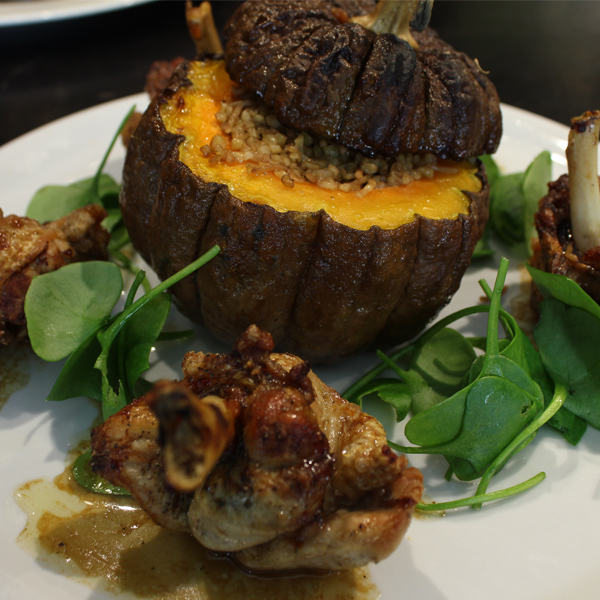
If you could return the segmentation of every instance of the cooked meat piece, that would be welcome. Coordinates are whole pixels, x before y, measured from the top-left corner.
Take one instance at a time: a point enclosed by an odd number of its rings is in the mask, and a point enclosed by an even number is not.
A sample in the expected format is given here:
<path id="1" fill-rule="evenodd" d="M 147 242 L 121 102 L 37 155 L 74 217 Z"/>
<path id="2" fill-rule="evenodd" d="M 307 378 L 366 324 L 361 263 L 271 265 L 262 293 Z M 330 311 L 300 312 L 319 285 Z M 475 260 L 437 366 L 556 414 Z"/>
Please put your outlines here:
<path id="1" fill-rule="evenodd" d="M 246 399 L 240 438 L 235 455 L 228 456 L 214 469 L 200 493 L 196 493 L 188 514 L 193 534 L 205 547 L 220 551 L 236 551 L 269 541 L 281 534 L 293 531 L 312 520 L 322 506 L 333 463 L 326 438 L 319 428 L 316 417 L 303 393 L 296 388 L 276 382 L 261 383 Z"/>
<path id="2" fill-rule="evenodd" d="M 589 111 L 572 119 L 566 156 L 568 165 L 568 174 L 549 184 L 548 194 L 541 199 L 534 219 L 539 238 L 534 245 L 534 252 L 531 262 L 534 267 L 547 272 L 566 276 L 578 283 L 596 302 L 600 303 L 600 180 L 598 176 L 598 140 L 600 129 L 600 111 Z M 541 293 L 533 284 L 532 307 L 537 311 Z"/>
<path id="3" fill-rule="evenodd" d="M 230 355 L 189 353 L 183 361 L 184 381 L 159 385 L 145 398 L 110 418 L 92 433 L 93 469 L 112 482 L 128 488 L 159 524 L 189 530 L 208 549 L 230 552 L 243 566 L 259 570 L 308 568 L 333 571 L 381 560 L 394 550 L 409 524 L 412 512 L 422 493 L 422 476 L 388 447 L 383 426 L 321 382 L 301 359 L 290 355 L 271 354 L 274 345 L 270 335 L 252 326 L 240 337 Z M 201 411 L 218 411 L 219 416 L 206 419 Z M 201 481 L 191 493 L 188 484 Z M 164 460 L 170 452 L 176 460 Z M 220 435 L 227 444 L 216 443 Z M 177 485 L 180 475 L 185 485 Z"/>
<path id="4" fill-rule="evenodd" d="M 535 221 L 540 241 L 534 245 L 534 253 L 531 260 L 532 266 L 547 272 L 564 275 L 575 281 L 593 298 L 600 303 L 600 249 L 593 249 L 585 253 L 580 253 L 576 247 L 571 230 L 569 181 L 568 176 L 563 174 L 557 181 L 549 184 L 549 194 L 540 200 L 539 209 L 535 216 Z M 532 306 L 536 311 L 541 297 L 539 290 L 534 286 L 532 296 Z"/>
<path id="5" fill-rule="evenodd" d="M 100 205 L 89 205 L 53 222 L 41 224 L 30 218 L 11 215 L 5 217 L 0 209 L 0 343 L 5 345 L 19 342 L 27 339 L 27 333 L 24 306 L 25 295 L 33 278 L 37 275 L 53 271 L 67 264 L 91 260 L 106 260 L 109 234 L 100 224 L 107 214 Z"/>
<path id="6" fill-rule="evenodd" d="M 170 61 L 154 61 L 151 66 L 149 71 L 146 76 L 146 82 L 143 90 L 146 91 L 152 100 L 158 96 L 166 87 L 177 65 L 185 61 L 184 57 L 177 57 Z"/>
<path id="7" fill-rule="evenodd" d="M 291 570 L 299 567 L 317 570 L 326 569 L 332 571 L 352 568 L 383 560 L 395 550 L 409 526 L 414 506 L 421 498 L 423 487 L 421 473 L 415 468 L 408 468 L 401 473 L 392 485 L 366 495 L 354 507 L 340 508 L 290 535 L 282 535 L 267 544 L 253 547 L 235 554 L 236 560 L 249 569 L 258 571 L 265 570 Z M 401 462 L 404 468 L 406 462 L 403 456 Z"/>
<path id="8" fill-rule="evenodd" d="M 171 529 L 190 532 L 187 511 L 193 495 L 175 491 L 166 485 L 163 454 L 158 442 L 159 434 L 159 426 L 157 416 L 148 406 L 149 398 L 143 397 L 136 400 L 98 427 L 92 430 L 92 443 L 93 453 L 92 468 L 113 483 L 132 491 L 139 503 L 159 525 Z"/>

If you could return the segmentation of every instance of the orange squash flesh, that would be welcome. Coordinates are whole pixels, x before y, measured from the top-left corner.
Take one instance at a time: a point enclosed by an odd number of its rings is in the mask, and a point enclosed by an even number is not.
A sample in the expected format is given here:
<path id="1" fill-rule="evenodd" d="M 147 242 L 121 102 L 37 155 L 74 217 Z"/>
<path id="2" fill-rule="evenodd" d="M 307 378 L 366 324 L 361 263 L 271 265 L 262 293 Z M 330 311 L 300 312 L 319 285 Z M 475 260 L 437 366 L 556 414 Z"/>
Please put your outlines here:
<path id="1" fill-rule="evenodd" d="M 293 211 L 314 213 L 323 210 L 338 223 L 360 230 L 367 230 L 374 225 L 387 230 L 412 222 L 417 214 L 432 219 L 455 219 L 461 214 L 469 214 L 470 198 L 462 191 L 477 192 L 481 191 L 481 180 L 476 177 L 477 167 L 467 161 L 459 163 L 447 160 L 438 163 L 456 169 L 455 173 L 436 171 L 433 178 L 416 180 L 409 184 L 375 190 L 360 199 L 354 192 L 323 189 L 310 182 L 296 182 L 293 188 L 285 187 L 276 176 L 270 173 L 258 175 L 249 174 L 244 164 L 226 164 L 222 162 L 212 165 L 200 149 L 209 144 L 213 136 L 223 134 L 215 116 L 222 100 L 231 100 L 232 84 L 221 61 L 191 63 L 187 76 L 193 85 L 180 88 L 174 96 L 160 108 L 161 119 L 169 132 L 185 137 L 179 146 L 179 160 L 204 180 L 227 185 L 231 194 L 243 201 L 270 206 L 279 212 Z"/>

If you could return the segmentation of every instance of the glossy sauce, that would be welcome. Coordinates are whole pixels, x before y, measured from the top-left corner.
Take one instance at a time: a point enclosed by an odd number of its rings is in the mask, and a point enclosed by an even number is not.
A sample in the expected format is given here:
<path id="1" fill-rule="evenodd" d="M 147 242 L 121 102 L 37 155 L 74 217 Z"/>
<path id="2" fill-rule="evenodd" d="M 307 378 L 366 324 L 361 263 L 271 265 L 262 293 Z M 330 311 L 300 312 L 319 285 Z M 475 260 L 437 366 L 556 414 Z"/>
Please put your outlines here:
<path id="1" fill-rule="evenodd" d="M 293 578 L 259 578 L 246 575 L 226 559 L 216 558 L 204 549 L 189 535 L 164 529 L 153 523 L 131 498 L 103 496 L 86 491 L 72 480 L 71 467 L 67 469 L 52 482 L 40 479 L 26 483 L 15 492 L 16 501 L 28 516 L 27 525 L 18 539 L 18 544 L 53 569 L 92 587 L 127 597 L 156 598 L 167 600 L 372 600 L 381 597 L 366 568 L 324 576 L 297 576 Z"/>
<path id="2" fill-rule="evenodd" d="M 26 387 L 30 378 L 30 372 L 29 359 L 31 352 L 29 348 L 23 344 L 22 346 L 0 347 L 0 364 L 2 367 L 0 370 L 0 409 L 4 406 L 12 394 Z"/>

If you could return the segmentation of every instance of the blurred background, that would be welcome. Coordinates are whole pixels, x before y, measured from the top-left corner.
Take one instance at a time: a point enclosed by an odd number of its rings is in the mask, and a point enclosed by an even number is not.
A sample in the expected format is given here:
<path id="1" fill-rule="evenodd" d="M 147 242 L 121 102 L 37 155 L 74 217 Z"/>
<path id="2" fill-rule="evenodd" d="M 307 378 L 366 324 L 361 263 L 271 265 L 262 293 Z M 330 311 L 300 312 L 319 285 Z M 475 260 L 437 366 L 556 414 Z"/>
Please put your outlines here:
<path id="1" fill-rule="evenodd" d="M 147 71 L 154 60 L 169 60 L 177 56 L 192 57 L 195 49 L 188 36 L 184 14 L 184 1 L 160 0 L 80 17 L 16 25 L 2 23 L 2 5 L 19 5 L 27 2 L 0 2 L 0 145 L 41 125 L 87 107 L 142 91 Z M 497 87 L 502 101 L 566 124 L 572 116 L 600 105 L 600 2 L 572 0 L 499 1 L 495 0 L 435 0 L 431 24 L 455 48 L 477 59 Z M 213 9 L 219 30 L 240 3 L 227 0 L 215 0 Z"/>

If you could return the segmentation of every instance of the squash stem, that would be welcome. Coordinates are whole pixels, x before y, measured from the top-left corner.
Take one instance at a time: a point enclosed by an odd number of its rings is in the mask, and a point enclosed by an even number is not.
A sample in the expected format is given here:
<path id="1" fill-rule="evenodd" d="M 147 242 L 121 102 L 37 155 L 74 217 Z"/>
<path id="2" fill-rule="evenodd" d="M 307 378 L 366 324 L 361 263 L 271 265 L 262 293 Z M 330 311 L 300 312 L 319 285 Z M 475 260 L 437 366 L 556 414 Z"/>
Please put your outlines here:
<path id="1" fill-rule="evenodd" d="M 432 2 L 417 0 L 379 0 L 373 12 L 367 15 L 353 18 L 349 21 L 362 25 L 378 34 L 391 33 L 408 42 L 414 49 L 418 49 L 418 45 L 410 31 L 411 22 L 416 22 L 419 30 L 424 29 L 428 22 Z"/>

